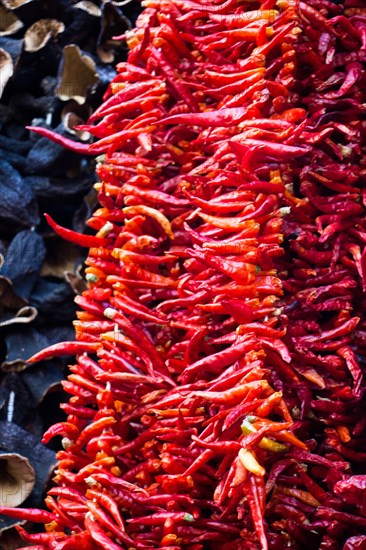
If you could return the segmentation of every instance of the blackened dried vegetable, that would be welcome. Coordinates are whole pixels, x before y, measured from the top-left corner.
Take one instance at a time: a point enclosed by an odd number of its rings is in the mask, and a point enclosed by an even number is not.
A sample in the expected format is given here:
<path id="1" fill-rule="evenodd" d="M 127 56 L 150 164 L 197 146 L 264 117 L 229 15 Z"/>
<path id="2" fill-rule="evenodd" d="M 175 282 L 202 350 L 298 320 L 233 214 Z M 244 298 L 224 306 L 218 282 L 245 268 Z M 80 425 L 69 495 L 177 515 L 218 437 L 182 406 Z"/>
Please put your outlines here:
<path id="1" fill-rule="evenodd" d="M 0 280 L 0 438 L 0 491 L 3 505 L 41 506 L 45 488 L 55 464 L 55 443 L 48 450 L 40 441 L 43 433 L 52 424 L 65 418 L 58 404 L 66 399 L 61 384 L 66 372 L 67 358 L 57 358 L 31 366 L 25 360 L 44 347 L 76 337 L 71 324 L 76 312 L 75 295 L 85 287 L 83 280 L 83 263 L 87 252 L 79 246 L 64 242 L 48 225 L 42 214 L 46 211 L 67 229 L 89 233 L 84 223 L 95 207 L 96 193 L 93 189 L 95 161 L 92 157 L 83 158 L 49 141 L 29 133 L 25 126 L 34 124 L 52 128 L 74 140 L 90 140 L 91 134 L 74 129 L 77 124 L 83 124 L 100 102 L 109 82 L 117 74 L 113 64 L 126 60 L 126 46 L 120 41 L 112 41 L 117 20 L 120 32 L 130 29 L 141 8 L 134 0 L 120 7 L 99 0 L 82 2 L 71 0 L 4 0 L 0 6 L 1 31 L 0 42 Z M 12 526 L 25 522 L 0 514 L 0 549 L 13 550 L 23 544 Z M 33 454 L 39 456 L 40 462 L 34 469 L 35 480 L 32 487 L 29 482 L 29 468 L 35 467 Z M 70 57 L 77 72 L 70 78 Z"/>

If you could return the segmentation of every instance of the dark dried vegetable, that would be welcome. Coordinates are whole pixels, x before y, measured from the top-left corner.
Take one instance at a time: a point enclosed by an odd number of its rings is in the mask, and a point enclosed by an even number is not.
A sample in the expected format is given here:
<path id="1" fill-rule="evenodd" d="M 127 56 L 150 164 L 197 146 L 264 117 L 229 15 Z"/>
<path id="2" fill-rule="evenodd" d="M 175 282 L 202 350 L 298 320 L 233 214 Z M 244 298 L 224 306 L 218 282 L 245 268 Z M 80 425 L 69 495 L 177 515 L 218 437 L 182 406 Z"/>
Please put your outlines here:
<path id="1" fill-rule="evenodd" d="M 36 231 L 32 230 L 23 230 L 17 233 L 9 245 L 4 258 L 4 262 L 0 270 L 1 276 L 9 279 L 12 283 L 14 292 L 24 300 L 28 301 L 34 287 L 39 277 L 42 265 L 46 255 L 46 251 L 42 237 Z"/>
<path id="2" fill-rule="evenodd" d="M 9 231 L 8 227 L 4 227 L 4 224 L 9 225 L 13 225 L 15 230 L 21 227 L 29 227 L 36 226 L 40 221 L 37 202 L 31 188 L 24 186 L 21 175 L 6 161 L 2 161 L 0 167 L 0 191 L 1 195 L 0 212 L 0 226 L 2 226 L 5 234 Z"/>
<path id="3" fill-rule="evenodd" d="M 42 363 L 36 368 L 27 368 L 25 361 L 29 355 L 55 342 L 74 337 L 71 322 L 75 315 L 74 295 L 82 289 L 79 272 L 86 254 L 79 246 L 64 246 L 47 224 L 43 216 L 47 211 L 62 225 L 85 232 L 85 222 L 95 203 L 95 193 L 91 192 L 94 181 L 94 159 L 84 160 L 56 145 L 29 134 L 25 127 L 33 123 L 54 128 L 72 139 L 91 139 L 88 134 L 73 129 L 76 124 L 84 124 L 94 107 L 99 104 L 108 84 L 116 73 L 112 65 L 104 62 L 97 54 L 100 41 L 114 53 L 116 62 L 123 61 L 125 49 L 120 42 L 108 42 L 114 31 L 102 15 L 103 2 L 76 2 L 69 0 L 4 0 L 0 8 L 0 74 L 1 78 L 0 111 L 0 195 L 0 247 L 2 268 L 0 272 L 0 416 L 5 422 L 8 417 L 9 392 L 5 385 L 8 376 L 13 377 L 19 387 L 30 388 L 26 402 L 21 392 L 15 392 L 13 420 L 4 426 L 12 430 L 18 425 L 35 435 L 35 440 L 25 439 L 25 445 L 33 449 L 34 443 L 52 423 L 63 418 L 57 407 L 62 395 L 60 382 L 64 375 L 66 360 L 58 360 Z M 66 48 L 78 51 L 95 65 L 93 81 L 89 87 L 80 81 L 80 71 L 73 77 L 75 88 L 84 90 L 83 105 L 57 97 L 56 91 L 61 82 L 62 61 Z M 18 520 L 0 517 L 0 548 L 11 550 L 20 545 L 19 539 L 12 541 L 11 534 L 4 533 Z M 47 479 L 35 470 L 40 482 L 32 492 L 31 506 L 39 506 Z M 120 10 L 113 8 L 124 26 L 117 31 L 122 32 L 133 26 Z M 128 17 L 135 18 L 139 9 L 136 2 L 127 9 Z"/>

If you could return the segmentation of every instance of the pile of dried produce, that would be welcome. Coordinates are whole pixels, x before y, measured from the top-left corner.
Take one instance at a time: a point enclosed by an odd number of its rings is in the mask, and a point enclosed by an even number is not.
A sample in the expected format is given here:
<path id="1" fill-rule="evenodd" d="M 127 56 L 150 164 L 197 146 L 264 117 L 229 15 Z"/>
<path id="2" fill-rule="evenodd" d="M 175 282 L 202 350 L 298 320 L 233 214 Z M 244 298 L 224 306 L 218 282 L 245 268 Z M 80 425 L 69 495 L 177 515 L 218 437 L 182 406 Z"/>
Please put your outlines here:
<path id="1" fill-rule="evenodd" d="M 47 524 L 45 533 L 31 534 L 19 527 L 22 538 L 36 550 L 98 549 L 241 550 L 318 548 L 322 550 L 359 549 L 366 548 L 365 467 L 364 354 L 366 345 L 365 292 L 366 269 L 365 172 L 366 14 L 362 0 L 328 1 L 265 0 L 261 2 L 178 0 L 146 0 L 135 29 L 123 35 L 130 49 L 127 62 L 119 63 L 104 102 L 80 129 L 99 138 L 93 145 L 82 145 L 42 128 L 35 131 L 75 151 L 98 156 L 99 208 L 87 222 L 97 233 L 92 237 L 65 231 L 49 218 L 50 225 L 62 236 L 90 248 L 85 270 L 89 287 L 77 300 L 76 341 L 54 345 L 30 358 L 33 362 L 74 353 L 78 357 L 63 388 L 72 396 L 63 407 L 68 417 L 45 432 L 44 443 L 61 434 L 63 450 L 59 452 L 54 486 L 45 500 L 49 511 L 0 508 L 11 516 Z"/>

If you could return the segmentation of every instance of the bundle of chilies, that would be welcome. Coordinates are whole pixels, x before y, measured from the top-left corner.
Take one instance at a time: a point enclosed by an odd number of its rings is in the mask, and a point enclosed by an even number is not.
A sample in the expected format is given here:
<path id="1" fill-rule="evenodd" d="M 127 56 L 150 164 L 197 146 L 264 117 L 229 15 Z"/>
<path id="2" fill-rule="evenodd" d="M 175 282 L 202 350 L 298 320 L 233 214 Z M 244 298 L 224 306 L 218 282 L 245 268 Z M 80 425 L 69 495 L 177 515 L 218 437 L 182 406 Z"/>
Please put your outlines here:
<path id="1" fill-rule="evenodd" d="M 30 359 L 34 362 L 57 355 L 77 355 L 64 387 L 71 399 L 62 406 L 68 419 L 45 432 L 44 443 L 60 434 L 63 447 L 53 485 L 46 499 L 48 510 L 0 509 L 4 513 L 46 525 L 44 533 L 30 533 L 19 526 L 21 537 L 35 550 L 207 549 L 238 550 L 319 548 L 325 550 L 366 548 L 365 463 L 366 457 L 364 386 L 366 258 L 365 179 L 365 108 L 366 12 L 362 1 L 284 0 L 246 1 L 146 0 L 135 29 L 124 36 L 130 49 L 127 62 L 121 63 L 101 107 L 93 114 L 86 129 L 99 139 L 91 145 L 78 145 L 41 128 L 35 130 L 82 153 L 98 155 L 99 208 L 88 222 L 96 236 L 78 235 L 48 221 L 61 236 L 90 248 L 85 270 L 89 288 L 78 298 L 77 341 L 55 345 Z"/>

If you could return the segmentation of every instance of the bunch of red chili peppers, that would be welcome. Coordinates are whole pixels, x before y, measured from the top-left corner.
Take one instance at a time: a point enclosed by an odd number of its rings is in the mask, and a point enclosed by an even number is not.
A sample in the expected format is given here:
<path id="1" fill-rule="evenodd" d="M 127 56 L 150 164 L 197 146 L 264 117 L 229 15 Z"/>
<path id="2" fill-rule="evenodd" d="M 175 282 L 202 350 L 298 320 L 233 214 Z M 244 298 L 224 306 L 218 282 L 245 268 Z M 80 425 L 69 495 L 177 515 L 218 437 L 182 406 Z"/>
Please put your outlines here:
<path id="1" fill-rule="evenodd" d="M 20 536 L 35 550 L 206 549 L 238 550 L 318 548 L 322 550 L 366 549 L 365 467 L 366 453 L 364 396 L 366 255 L 365 185 L 366 11 L 362 1 L 294 0 L 237 1 L 146 0 L 136 28 L 124 36 L 130 49 L 128 61 L 119 65 L 104 102 L 92 116 L 86 129 L 100 139 L 90 146 L 76 144 L 40 128 L 36 131 L 83 153 L 99 155 L 99 208 L 88 222 L 96 236 L 77 235 L 48 221 L 61 236 L 90 248 L 86 271 L 89 289 L 76 299 L 81 311 L 75 324 L 78 341 L 54 345 L 30 359 L 36 361 L 56 355 L 78 355 L 64 386 L 71 398 L 63 407 L 68 419 L 46 431 L 44 442 L 59 434 L 63 437 L 55 483 L 45 500 L 49 511 L 1 508 L 1 512 L 47 525 L 44 533 L 30 534 L 19 527 Z"/>

